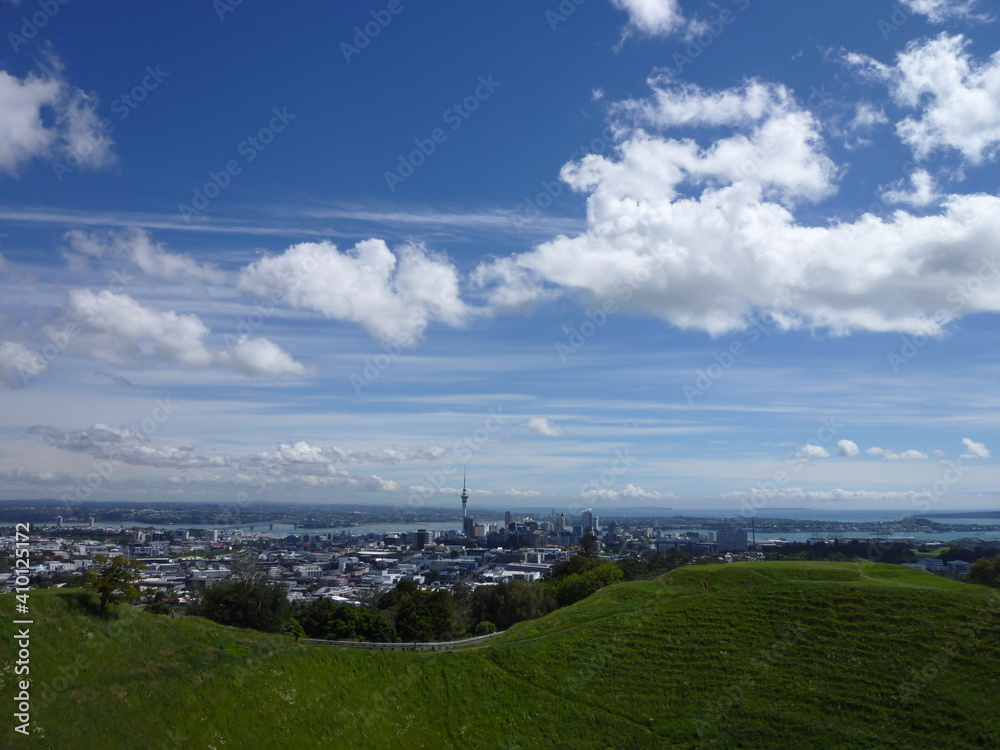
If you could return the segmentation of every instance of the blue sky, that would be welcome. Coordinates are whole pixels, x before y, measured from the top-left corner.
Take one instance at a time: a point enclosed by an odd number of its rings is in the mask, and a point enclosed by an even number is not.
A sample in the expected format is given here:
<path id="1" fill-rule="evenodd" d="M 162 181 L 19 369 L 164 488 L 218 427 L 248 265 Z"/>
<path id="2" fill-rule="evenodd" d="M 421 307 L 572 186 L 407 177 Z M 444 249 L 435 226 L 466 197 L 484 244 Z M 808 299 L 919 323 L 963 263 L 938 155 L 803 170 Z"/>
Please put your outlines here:
<path id="1" fill-rule="evenodd" d="M 0 469 L 2 498 L 366 502 L 416 508 L 453 502 L 467 465 L 473 506 L 617 509 L 644 506 L 766 514 L 767 508 L 889 509 L 900 513 L 994 508 L 997 496 L 997 315 L 1000 310 L 1000 63 L 995 6 L 982 0 L 797 2 L 636 0 L 436 4 L 416 2 L 100 4 L 1 0 L 0 5 Z"/>

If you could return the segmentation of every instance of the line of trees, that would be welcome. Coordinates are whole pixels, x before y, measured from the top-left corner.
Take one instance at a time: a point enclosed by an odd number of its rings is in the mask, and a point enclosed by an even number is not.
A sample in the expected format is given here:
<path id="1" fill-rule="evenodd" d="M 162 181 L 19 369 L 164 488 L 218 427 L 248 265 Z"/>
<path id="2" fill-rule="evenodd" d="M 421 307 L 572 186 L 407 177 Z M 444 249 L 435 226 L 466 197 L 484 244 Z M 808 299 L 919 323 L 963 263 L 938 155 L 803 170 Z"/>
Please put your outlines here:
<path id="1" fill-rule="evenodd" d="M 272 632 L 283 632 L 327 640 L 351 640 L 375 642 L 413 642 L 446 641 L 503 630 L 521 621 L 533 619 L 583 599 L 604 587 L 622 581 L 653 577 L 692 561 L 691 555 L 674 550 L 611 561 L 598 559 L 591 548 L 584 547 L 584 551 L 554 566 L 543 580 L 532 582 L 511 578 L 495 585 L 473 588 L 460 583 L 449 589 L 420 589 L 413 581 L 401 580 L 394 588 L 362 605 L 336 603 L 324 598 L 288 605 L 285 586 L 269 579 L 250 556 L 232 562 L 232 576 L 209 586 L 201 598 L 189 606 L 189 612 L 223 624 Z"/>

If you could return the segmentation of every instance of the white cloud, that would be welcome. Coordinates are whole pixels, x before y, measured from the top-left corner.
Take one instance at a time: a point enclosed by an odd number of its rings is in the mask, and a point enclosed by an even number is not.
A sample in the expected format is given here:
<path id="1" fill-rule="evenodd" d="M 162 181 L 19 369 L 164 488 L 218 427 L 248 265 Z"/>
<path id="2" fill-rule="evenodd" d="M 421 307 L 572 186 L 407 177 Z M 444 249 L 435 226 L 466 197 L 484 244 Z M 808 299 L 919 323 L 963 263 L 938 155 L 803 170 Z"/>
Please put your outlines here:
<path id="1" fill-rule="evenodd" d="M 717 336 L 747 327 L 757 316 L 771 314 L 783 328 L 825 329 L 838 336 L 860 330 L 939 335 L 950 319 L 933 319 L 938 310 L 954 310 L 947 296 L 991 262 L 1000 232 L 1000 197 L 982 194 L 944 196 L 938 213 L 919 217 L 900 209 L 887 219 L 868 214 L 856 220 L 800 223 L 793 213 L 796 203 L 819 200 L 835 191 L 838 169 L 827 156 L 817 121 L 785 89 L 749 81 L 738 89 L 712 93 L 690 86 L 673 86 L 659 78 L 649 102 L 625 102 L 619 113 L 657 127 L 698 124 L 726 125 L 734 131 L 702 146 L 618 123 L 620 141 L 612 155 L 591 155 L 563 167 L 562 177 L 574 190 L 587 194 L 587 229 L 582 235 L 558 237 L 524 253 L 481 264 L 473 276 L 499 308 L 511 301 L 523 309 L 558 292 L 575 296 L 584 306 L 613 301 L 624 311 L 651 314 L 681 328 L 703 330 Z M 960 312 L 1000 311 L 1000 288 L 983 288 Z"/>
<path id="2" fill-rule="evenodd" d="M 73 347 L 97 358 L 121 366 L 131 365 L 143 354 L 186 367 L 203 367 L 211 365 L 214 358 L 204 341 L 210 330 L 196 315 L 180 315 L 172 311 L 161 312 L 144 306 L 128 295 L 103 290 L 95 294 L 89 290 L 79 289 L 70 291 L 67 312 L 74 321 L 81 326 L 82 332 L 72 340 Z"/>
<path id="3" fill-rule="evenodd" d="M 966 452 L 961 457 L 964 459 L 968 459 L 989 458 L 991 454 L 983 443 L 976 442 L 967 438 L 961 438 Z"/>
<path id="4" fill-rule="evenodd" d="M 848 126 L 853 130 L 869 130 L 880 125 L 888 124 L 889 121 L 882 108 L 868 102 L 862 102 L 856 105 L 855 115 Z"/>
<path id="5" fill-rule="evenodd" d="M 526 429 L 532 432 L 551 437 L 559 437 L 565 435 L 565 431 L 560 427 L 549 420 L 548 418 L 535 416 L 529 418 L 525 424 Z"/>
<path id="6" fill-rule="evenodd" d="M 923 207 L 928 206 L 938 201 L 940 197 L 937 193 L 933 178 L 927 170 L 917 169 L 910 175 L 908 185 L 902 181 L 897 182 L 882 189 L 880 193 L 883 200 L 891 204 L 907 204 L 917 207 Z"/>
<path id="7" fill-rule="evenodd" d="M 242 484 L 256 482 L 302 481 L 315 486 L 337 485 L 364 486 L 386 489 L 390 484 L 396 489 L 395 483 L 375 477 L 359 477 L 336 468 L 335 464 L 383 463 L 387 464 L 440 459 L 446 452 L 444 448 L 432 445 L 415 448 L 395 448 L 352 451 L 337 447 L 325 448 L 311 445 L 304 441 L 279 445 L 275 451 L 262 451 L 250 456 L 198 454 L 192 447 L 152 446 L 148 432 L 98 423 L 85 430 L 67 433 L 51 426 L 33 426 L 27 431 L 57 449 L 88 455 L 100 460 L 135 465 L 179 469 L 212 469 L 223 471 L 223 475 L 199 476 L 194 481 L 217 481 L 232 471 L 238 472 L 230 480 Z"/>
<path id="8" fill-rule="evenodd" d="M 904 107 L 921 110 L 917 116 L 908 117 L 897 124 L 896 132 L 919 159 L 927 159 L 935 152 L 947 149 L 958 151 L 971 165 L 993 160 L 1000 150 L 1000 53 L 996 53 L 986 62 L 975 61 L 967 52 L 968 41 L 964 36 L 941 33 L 937 38 L 914 41 L 897 57 L 895 66 L 887 66 L 863 55 L 852 54 L 845 57 L 847 62 L 857 67 L 867 76 L 885 83 L 895 101 Z"/>
<path id="9" fill-rule="evenodd" d="M 219 356 L 224 361 L 229 361 L 235 369 L 248 375 L 276 378 L 284 374 L 305 375 L 316 375 L 316 370 L 296 361 L 290 354 L 267 338 L 240 336 L 229 352 Z"/>
<path id="10" fill-rule="evenodd" d="M 88 233 L 73 229 L 65 235 L 72 251 L 82 255 L 99 258 L 110 258 L 133 263 L 148 277 L 170 281 L 187 282 L 223 283 L 227 275 L 212 265 L 199 263 L 188 256 L 169 252 L 161 243 L 155 242 L 145 230 L 137 228 L 126 228 L 118 231 L 96 232 Z"/>
<path id="11" fill-rule="evenodd" d="M 66 312 L 69 322 L 77 326 L 78 332 L 67 340 L 68 348 L 122 367 L 135 366 L 146 360 L 156 360 L 190 368 L 225 366 L 251 376 L 276 377 L 285 374 L 310 375 L 315 371 L 299 363 L 280 347 L 266 338 L 239 337 L 228 350 L 212 350 L 205 341 L 211 330 L 197 316 L 155 310 L 140 303 L 130 296 L 105 290 L 95 293 L 89 290 L 77 289 L 70 292 Z"/>
<path id="12" fill-rule="evenodd" d="M 871 447 L 866 451 L 868 455 L 880 457 L 887 461 L 908 460 L 925 460 L 929 457 L 926 453 L 913 449 L 909 449 L 900 453 L 878 447 Z"/>
<path id="13" fill-rule="evenodd" d="M 592 489 L 580 494 L 584 497 L 603 501 L 634 500 L 654 500 L 659 501 L 676 499 L 676 495 L 671 492 L 663 493 L 655 491 L 651 491 L 630 483 L 623 490 L 603 489 Z"/>
<path id="14" fill-rule="evenodd" d="M 0 171 L 16 176 L 22 167 L 35 158 L 71 160 L 74 166 L 97 168 L 114 162 L 112 139 L 99 128 L 100 119 L 96 111 L 96 102 L 82 90 L 71 87 L 64 79 L 58 61 L 52 61 L 50 70 L 30 74 L 22 79 L 0 70 Z"/>
<path id="15" fill-rule="evenodd" d="M 644 99 L 622 101 L 613 106 L 612 113 L 626 116 L 640 125 L 663 127 L 742 125 L 752 125 L 770 117 L 778 116 L 796 109 L 794 98 L 786 87 L 753 79 L 745 82 L 741 87 L 709 92 L 696 84 L 678 82 L 670 73 L 651 76 L 647 82 L 652 89 L 652 96 Z"/>
<path id="16" fill-rule="evenodd" d="M 378 339 L 404 346 L 415 345 L 431 322 L 440 321 L 453 326 L 461 326 L 471 313 L 460 297 L 458 271 L 447 258 L 418 244 L 408 244 L 391 251 L 383 240 L 371 239 L 359 243 L 350 251 L 342 252 L 329 242 L 297 244 L 278 256 L 268 256 L 242 269 L 237 288 L 251 297 L 277 299 L 290 306 L 315 310 L 331 318 L 357 323 Z"/>
<path id="17" fill-rule="evenodd" d="M 335 446 L 327 448 L 312 445 L 305 441 L 298 441 L 291 444 L 280 444 L 274 452 L 266 451 L 257 453 L 250 462 L 263 465 L 288 464 L 303 466 L 308 465 L 380 463 L 395 464 L 412 461 L 425 461 L 438 460 L 447 454 L 443 447 L 435 445 L 427 445 L 416 448 L 393 447 L 354 451 Z"/>
<path id="18" fill-rule="evenodd" d="M 629 19 L 629 29 L 633 29 L 641 33 L 653 36 L 663 36 L 673 33 L 683 25 L 684 20 L 678 0 L 610 0 L 616 8 L 627 12 Z"/>
<path id="19" fill-rule="evenodd" d="M 830 455 L 829 451 L 821 446 L 812 444 L 807 444 L 800 449 L 799 454 L 800 457 L 811 459 L 822 458 L 828 458 Z"/>
<path id="20" fill-rule="evenodd" d="M 0 344 L 0 384 L 9 387 L 20 387 L 25 385 L 34 377 L 48 368 L 48 362 L 39 353 L 16 342 L 5 341 Z"/>
<path id="21" fill-rule="evenodd" d="M 967 18 L 972 16 L 978 0 L 900 0 L 900 4 L 912 13 L 926 16 L 931 23 L 942 23 L 952 18 Z"/>
<path id="22" fill-rule="evenodd" d="M 503 495 L 511 497 L 527 497 L 534 498 L 543 496 L 543 494 L 537 491 L 531 490 L 520 490 L 512 488 L 504 491 Z"/>
<path id="23" fill-rule="evenodd" d="M 151 446 L 147 433 L 126 427 L 114 427 L 106 424 L 98 423 L 85 430 L 71 433 L 65 433 L 52 426 L 37 426 L 30 428 L 28 432 L 41 438 L 49 445 L 62 450 L 86 454 L 98 459 L 111 462 L 121 461 L 125 464 L 186 469 L 197 468 L 227 468 L 234 464 L 225 456 L 208 456 L 198 455 L 189 447 Z M 113 466 L 110 470 L 105 468 L 103 472 L 113 471 Z"/>
<path id="24" fill-rule="evenodd" d="M 860 451 L 856 443 L 850 440 L 843 439 L 838 441 L 837 446 L 838 452 L 841 457 L 850 458 L 859 455 Z"/>

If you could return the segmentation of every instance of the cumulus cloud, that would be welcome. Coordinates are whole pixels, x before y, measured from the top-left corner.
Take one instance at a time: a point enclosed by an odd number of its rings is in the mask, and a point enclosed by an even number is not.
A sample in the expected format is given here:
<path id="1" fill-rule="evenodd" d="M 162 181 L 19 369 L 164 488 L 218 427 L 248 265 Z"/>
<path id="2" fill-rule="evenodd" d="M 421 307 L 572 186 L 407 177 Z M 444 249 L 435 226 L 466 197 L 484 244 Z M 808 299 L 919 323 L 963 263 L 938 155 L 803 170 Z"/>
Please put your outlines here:
<path id="1" fill-rule="evenodd" d="M 0 343 L 0 385 L 12 388 L 25 386 L 33 377 L 48 369 L 48 361 L 37 352 L 17 342 L 4 341 Z"/>
<path id="2" fill-rule="evenodd" d="M 907 117 L 896 125 L 897 133 L 919 159 L 927 159 L 935 152 L 949 149 L 959 152 L 971 165 L 994 160 L 1000 148 L 1000 52 L 984 62 L 973 59 L 966 50 L 970 42 L 963 36 L 943 33 L 936 38 L 913 41 L 898 55 L 894 66 L 886 65 L 864 55 L 852 54 L 846 56 L 847 61 L 869 77 L 886 83 L 894 100 L 904 107 L 919 110 L 918 115 Z"/>
<path id="3" fill-rule="evenodd" d="M 676 495 L 671 492 L 663 493 L 655 491 L 651 491 L 630 483 L 625 488 L 618 490 L 607 488 L 597 488 L 581 493 L 582 497 L 605 501 L 614 501 L 626 499 L 633 500 L 654 500 L 659 501 L 676 499 Z"/>
<path id="4" fill-rule="evenodd" d="M 62 450 L 89 455 L 103 461 L 119 461 L 127 464 L 184 469 L 197 468 L 227 468 L 233 466 L 233 462 L 225 456 L 207 456 L 196 454 L 191 447 L 152 446 L 147 432 L 126 427 L 116 427 L 97 422 L 88 429 L 67 433 L 54 427 L 41 425 L 29 428 L 28 433 L 38 437 L 51 446 Z"/>
<path id="5" fill-rule="evenodd" d="M 462 325 L 471 313 L 460 297 L 458 271 L 449 260 L 419 244 L 406 244 L 392 252 L 383 240 L 371 239 L 359 243 L 349 251 L 342 252 L 330 242 L 296 244 L 277 256 L 268 256 L 243 269 L 239 275 L 238 288 L 249 297 L 277 299 L 290 306 L 318 311 L 331 318 L 357 323 L 378 339 L 405 347 L 417 343 L 430 323 L 436 320 L 455 327 Z"/>
<path id="6" fill-rule="evenodd" d="M 559 437 L 565 435 L 565 431 L 547 418 L 535 416 L 529 418 L 525 424 L 525 428 L 532 432 L 551 437 Z"/>
<path id="7" fill-rule="evenodd" d="M 912 13 L 926 16 L 931 23 L 942 23 L 953 18 L 968 18 L 973 16 L 978 0 L 900 0 L 900 4 Z"/>
<path id="8" fill-rule="evenodd" d="M 72 251 L 84 256 L 113 259 L 133 263 L 148 277 L 170 281 L 187 282 L 222 283 L 226 278 L 226 274 L 211 264 L 199 263 L 188 256 L 169 252 L 161 243 L 155 242 L 145 230 L 137 228 L 127 228 L 122 230 L 89 233 L 73 229 L 64 236 Z"/>
<path id="9" fill-rule="evenodd" d="M 314 446 L 304 440 L 289 444 L 280 444 L 275 451 L 263 451 L 254 455 L 252 462 L 268 465 L 281 464 L 297 466 L 301 469 L 310 465 L 377 463 L 396 464 L 412 461 L 431 461 L 440 459 L 446 455 L 446 451 L 443 447 L 435 445 L 426 445 L 415 448 L 395 447 L 354 451 L 335 446 L 329 447 Z"/>
<path id="10" fill-rule="evenodd" d="M 627 31 L 633 30 L 651 36 L 666 36 L 676 31 L 683 25 L 684 20 L 678 0 L 610 0 L 617 9 L 625 11 L 630 19 Z"/>
<path id="11" fill-rule="evenodd" d="M 972 440 L 967 438 L 962 438 L 962 442 L 966 452 L 960 456 L 964 459 L 972 459 L 989 458 L 991 454 L 984 444 Z"/>
<path id="12" fill-rule="evenodd" d="M 28 432 L 55 448 L 92 457 L 102 461 L 180 470 L 197 469 L 215 469 L 222 473 L 201 475 L 190 481 L 206 482 L 230 481 L 237 484 L 254 484 L 265 485 L 284 482 L 299 482 L 311 486 L 345 486 L 389 491 L 399 489 L 395 482 L 374 476 L 362 477 L 337 468 L 336 464 L 382 463 L 395 465 L 402 462 L 440 459 L 446 452 L 444 448 L 432 445 L 413 448 L 396 447 L 361 451 L 352 451 L 337 447 L 325 448 L 311 445 L 304 441 L 279 445 L 275 451 L 262 451 L 249 456 L 199 454 L 194 448 L 153 445 L 148 430 L 97 423 L 87 429 L 74 432 L 64 432 L 53 426 L 40 425 L 29 428 Z M 172 405 L 167 402 L 160 416 L 172 411 Z"/>
<path id="13" fill-rule="evenodd" d="M 850 440 L 843 439 L 838 441 L 837 445 L 838 453 L 841 457 L 850 458 L 859 455 L 860 451 L 856 443 Z"/>
<path id="14" fill-rule="evenodd" d="M 856 131 L 866 131 L 871 129 L 880 125 L 888 124 L 889 121 L 882 108 L 868 102 L 861 102 L 855 106 L 855 114 L 849 124 L 850 129 Z"/>
<path id="15" fill-rule="evenodd" d="M 830 455 L 829 451 L 821 446 L 812 444 L 807 444 L 801 448 L 798 455 L 803 458 L 811 459 L 824 458 L 828 458 Z"/>
<path id="16" fill-rule="evenodd" d="M 96 111 L 96 100 L 81 90 L 70 86 L 64 78 L 59 61 L 53 61 L 49 69 L 20 78 L 0 70 L 0 172 L 16 176 L 23 166 L 35 158 L 51 159 L 70 159 L 75 166 L 93 168 L 105 166 L 114 161 L 111 138 L 99 128 L 100 118 Z"/>
<path id="17" fill-rule="evenodd" d="M 70 291 L 67 312 L 73 321 L 80 325 L 82 332 L 72 340 L 73 346 L 99 359 L 121 366 L 132 364 L 144 349 L 148 349 L 152 357 L 187 367 L 204 367 L 212 364 L 213 356 L 203 341 L 210 331 L 196 315 L 180 315 L 172 311 L 161 312 L 143 305 L 130 296 L 105 290 L 95 293 L 84 288 Z"/>
<path id="18" fill-rule="evenodd" d="M 84 289 L 70 291 L 66 312 L 69 322 L 76 326 L 76 331 L 67 341 L 67 347 L 121 367 L 134 366 L 147 359 L 167 362 L 187 368 L 226 366 L 251 376 L 276 377 L 285 374 L 309 375 L 314 371 L 296 361 L 278 345 L 265 338 L 239 337 L 228 350 L 213 350 L 206 340 L 211 331 L 196 315 L 156 310 L 142 304 L 130 296 L 103 290 L 97 293 Z"/>
<path id="19" fill-rule="evenodd" d="M 543 493 L 533 490 L 520 490 L 512 488 L 504 491 L 503 495 L 510 497 L 542 497 Z"/>
<path id="20" fill-rule="evenodd" d="M 316 370 L 296 361 L 290 354 L 268 338 L 244 336 L 239 337 L 230 350 L 219 355 L 221 361 L 229 361 L 236 370 L 251 376 L 277 378 L 284 374 L 305 375 L 316 375 Z"/>
<path id="21" fill-rule="evenodd" d="M 838 336 L 863 331 L 940 335 L 949 320 L 933 319 L 939 309 L 951 310 L 947 295 L 980 270 L 996 251 L 996 237 L 1000 236 L 1000 197 L 982 194 L 944 196 L 937 213 L 919 217 L 900 209 L 887 219 L 867 214 L 854 221 L 800 223 L 793 213 L 799 203 L 821 200 L 836 191 L 839 170 L 826 153 L 818 121 L 783 87 L 752 81 L 718 93 L 661 78 L 653 79 L 654 94 L 647 100 L 625 102 L 618 111 L 618 145 L 611 154 L 587 156 L 564 167 L 560 176 L 576 191 L 587 194 L 587 229 L 578 236 L 559 236 L 527 252 L 482 264 L 473 277 L 485 281 L 489 300 L 516 301 L 522 308 L 557 291 L 589 306 L 613 299 L 623 310 L 654 315 L 678 327 L 720 335 L 747 327 L 758 316 L 770 315 L 784 328 L 824 329 Z M 705 145 L 639 126 L 669 130 L 675 126 L 717 125 Z M 982 290 L 961 313 L 1000 311 L 1000 289 Z"/>
<path id="22" fill-rule="evenodd" d="M 930 458 L 927 454 L 918 450 L 913 449 L 909 449 L 899 453 L 879 447 L 871 447 L 866 451 L 869 456 L 880 457 L 887 461 L 908 460 L 924 460 Z"/>
<path id="23" fill-rule="evenodd" d="M 933 178 L 927 170 L 919 169 L 914 171 L 906 182 L 899 181 L 884 188 L 880 191 L 881 199 L 890 204 L 906 204 L 918 207 L 925 207 L 937 202 L 939 198 Z"/>

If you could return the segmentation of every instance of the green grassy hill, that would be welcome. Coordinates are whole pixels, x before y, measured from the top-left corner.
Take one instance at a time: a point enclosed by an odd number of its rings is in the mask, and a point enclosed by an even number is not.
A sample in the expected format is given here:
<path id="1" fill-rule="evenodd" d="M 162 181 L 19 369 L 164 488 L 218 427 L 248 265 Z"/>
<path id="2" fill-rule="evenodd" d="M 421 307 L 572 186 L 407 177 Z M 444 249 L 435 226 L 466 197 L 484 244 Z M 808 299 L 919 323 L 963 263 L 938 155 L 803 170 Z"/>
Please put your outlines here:
<path id="1" fill-rule="evenodd" d="M 578 604 L 515 627 L 483 647 L 451 652 L 379 652 L 339 649 L 223 627 L 197 618 L 163 618 L 122 608 L 105 620 L 90 612 L 78 591 L 32 592 L 33 735 L 28 741 L 13 732 L 9 709 L 0 746 L 12 748 L 431 748 L 873 748 L 1000 747 L 1000 594 L 897 566 L 841 563 L 752 563 L 682 568 L 656 580 L 615 585 Z M 11 614 L 0 623 L 3 697 L 10 705 L 14 693 Z M 4 596 L 3 612 L 13 613 L 13 598 Z"/>

